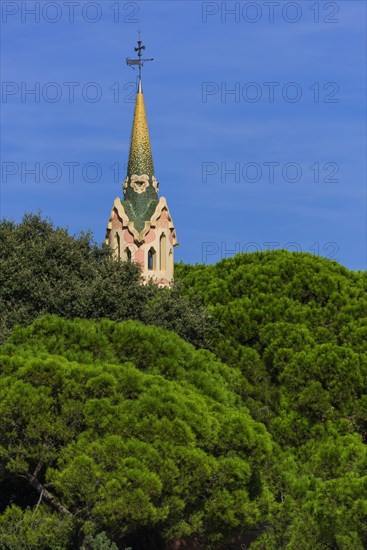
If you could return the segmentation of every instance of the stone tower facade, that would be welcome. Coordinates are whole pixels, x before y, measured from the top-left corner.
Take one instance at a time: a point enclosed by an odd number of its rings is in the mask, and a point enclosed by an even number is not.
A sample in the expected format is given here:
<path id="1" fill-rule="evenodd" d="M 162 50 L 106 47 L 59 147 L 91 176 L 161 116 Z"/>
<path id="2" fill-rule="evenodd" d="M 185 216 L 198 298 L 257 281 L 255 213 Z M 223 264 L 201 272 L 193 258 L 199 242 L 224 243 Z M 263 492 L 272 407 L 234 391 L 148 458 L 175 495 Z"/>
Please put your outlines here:
<path id="1" fill-rule="evenodd" d="M 116 258 L 125 261 L 136 261 L 141 265 L 143 277 L 145 281 L 151 280 L 161 286 L 172 286 L 174 274 L 174 247 L 178 245 L 174 226 L 165 197 L 158 198 L 158 182 L 155 176 L 140 74 L 139 70 L 139 82 L 137 91 L 128 165 L 127 176 L 123 184 L 123 199 L 116 197 L 107 226 L 106 243 L 112 247 Z"/>

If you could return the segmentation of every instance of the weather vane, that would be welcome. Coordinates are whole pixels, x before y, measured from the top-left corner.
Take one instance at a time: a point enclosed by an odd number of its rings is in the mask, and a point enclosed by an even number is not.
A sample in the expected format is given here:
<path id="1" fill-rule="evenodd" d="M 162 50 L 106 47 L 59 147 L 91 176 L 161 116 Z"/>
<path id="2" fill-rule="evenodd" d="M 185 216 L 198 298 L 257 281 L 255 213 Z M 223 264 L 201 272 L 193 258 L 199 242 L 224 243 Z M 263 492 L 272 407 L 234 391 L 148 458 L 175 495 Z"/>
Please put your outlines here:
<path id="1" fill-rule="evenodd" d="M 140 39 L 140 36 L 141 32 L 139 29 L 138 33 L 139 37 L 138 38 L 138 47 L 133 48 L 137 53 L 138 51 L 138 59 L 134 59 L 126 58 L 126 63 L 134 69 L 136 68 L 133 66 L 138 66 L 139 72 L 138 81 L 139 85 L 138 86 L 140 91 L 141 87 L 141 69 L 145 62 L 149 61 L 153 61 L 153 58 L 142 58 L 142 51 L 145 50 L 145 47 Z"/>

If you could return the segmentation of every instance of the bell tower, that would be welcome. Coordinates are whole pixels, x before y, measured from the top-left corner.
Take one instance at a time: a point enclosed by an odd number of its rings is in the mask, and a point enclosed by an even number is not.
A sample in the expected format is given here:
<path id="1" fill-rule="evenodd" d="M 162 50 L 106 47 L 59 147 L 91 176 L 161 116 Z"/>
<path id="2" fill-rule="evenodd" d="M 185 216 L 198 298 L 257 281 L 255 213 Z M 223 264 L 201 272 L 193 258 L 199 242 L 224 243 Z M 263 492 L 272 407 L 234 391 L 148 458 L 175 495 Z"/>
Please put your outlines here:
<path id="1" fill-rule="evenodd" d="M 158 196 L 159 185 L 155 175 L 142 87 L 141 71 L 144 63 L 153 59 L 142 59 L 142 52 L 145 48 L 142 43 L 139 36 L 138 45 L 135 49 L 138 54 L 138 59 L 131 59 L 127 58 L 126 63 L 133 67 L 137 66 L 139 70 L 138 82 L 127 172 L 127 176 L 123 184 L 123 199 L 116 197 L 107 226 L 106 243 L 113 248 L 115 258 L 125 261 L 136 261 L 141 265 L 143 277 L 145 281 L 151 280 L 161 286 L 171 286 L 173 282 L 174 270 L 174 247 L 178 245 L 174 226 L 165 198 Z"/>

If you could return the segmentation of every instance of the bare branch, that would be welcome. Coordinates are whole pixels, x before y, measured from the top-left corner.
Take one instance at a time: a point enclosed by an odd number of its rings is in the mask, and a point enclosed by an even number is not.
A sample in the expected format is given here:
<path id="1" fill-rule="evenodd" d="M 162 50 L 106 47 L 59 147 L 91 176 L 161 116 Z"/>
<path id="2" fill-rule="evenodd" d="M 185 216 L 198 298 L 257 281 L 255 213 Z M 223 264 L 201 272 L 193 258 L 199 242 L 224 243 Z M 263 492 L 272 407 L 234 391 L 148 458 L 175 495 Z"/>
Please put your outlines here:
<path id="1" fill-rule="evenodd" d="M 32 515 L 35 515 L 39 506 L 41 502 L 43 497 L 44 491 L 42 490 L 40 494 L 40 496 L 36 506 L 34 510 Z"/>
<path id="2" fill-rule="evenodd" d="M 73 516 L 73 514 L 58 501 L 56 497 L 45 488 L 33 474 L 27 473 L 26 472 L 25 476 L 20 476 L 26 478 L 30 484 L 41 496 L 47 502 L 54 508 L 59 512 L 65 515 Z"/>

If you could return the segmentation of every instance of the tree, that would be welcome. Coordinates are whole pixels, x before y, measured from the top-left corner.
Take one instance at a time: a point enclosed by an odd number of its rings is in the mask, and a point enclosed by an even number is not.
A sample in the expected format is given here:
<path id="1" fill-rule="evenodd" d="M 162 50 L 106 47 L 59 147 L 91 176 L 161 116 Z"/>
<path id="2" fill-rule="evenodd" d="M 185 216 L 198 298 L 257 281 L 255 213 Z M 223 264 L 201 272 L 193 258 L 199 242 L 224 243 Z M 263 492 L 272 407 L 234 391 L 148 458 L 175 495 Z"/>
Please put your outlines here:
<path id="1" fill-rule="evenodd" d="M 111 261 L 107 251 L 82 237 L 74 238 L 34 217 L 18 226 L 3 222 L 0 232 L 7 253 L 0 257 L 4 284 L 0 289 L 0 306 L 6 331 L 16 323 L 28 324 L 45 310 L 66 317 L 136 319 L 155 326 L 146 326 L 133 320 L 117 323 L 106 319 L 96 322 L 47 316 L 24 328 L 15 328 L 0 352 L 0 504 L 3 511 L 0 528 L 10 549 L 18 539 L 42 548 L 46 541 L 66 540 L 65 550 L 78 542 L 160 549 L 169 541 L 190 538 L 199 548 L 226 547 L 229 537 L 255 525 L 262 534 L 250 547 L 256 549 L 317 549 L 358 550 L 366 547 L 367 504 L 366 500 L 367 384 L 366 332 L 367 274 L 354 273 L 336 263 L 312 255 L 280 251 L 240 255 L 211 266 L 176 266 L 177 283 L 172 290 L 140 285 L 137 267 Z M 21 277 L 8 281 L 22 254 Z M 38 528 L 33 516 L 46 519 Z M 123 279 L 131 289 L 118 288 Z M 113 284 L 105 283 L 111 270 Z M 53 296 L 52 288 L 56 288 L 60 296 Z M 24 244 L 29 232 L 32 242 Z"/>
<path id="2" fill-rule="evenodd" d="M 105 320 L 99 323 L 84 320 L 68 321 L 53 317 L 44 317 L 25 329 L 17 328 L 1 351 L 0 363 L 0 459 L 10 484 L 2 505 L 9 506 L 28 487 L 31 511 L 39 499 L 66 524 L 87 536 L 105 531 L 108 537 L 122 546 L 135 541 L 138 546 L 147 534 L 163 541 L 199 535 L 207 548 L 240 528 L 254 526 L 265 517 L 270 496 L 264 484 L 263 468 L 271 461 L 272 444 L 264 426 L 254 421 L 235 393 L 240 375 L 222 364 L 208 351 L 197 350 L 174 334 L 157 327 L 148 327 L 132 321 L 117 323 Z"/>
<path id="3" fill-rule="evenodd" d="M 141 269 L 137 263 L 116 261 L 112 258 L 110 249 L 104 245 L 98 246 L 93 240 L 90 232 L 71 237 L 65 229 L 57 227 L 37 214 L 26 214 L 21 223 L 3 220 L 0 224 L 0 342 L 4 342 L 14 324 L 27 325 L 40 316 L 49 313 L 68 319 L 83 318 L 98 320 L 106 318 L 118 321 L 128 319 L 141 320 L 176 330 L 182 337 L 198 346 L 203 346 L 209 343 L 211 331 L 211 319 L 205 308 L 198 304 L 198 298 L 192 305 L 191 298 L 181 295 L 178 289 L 171 291 L 160 289 L 153 284 L 141 285 Z"/>
<path id="4" fill-rule="evenodd" d="M 354 273 L 336 263 L 309 254 L 275 251 L 240 255 L 211 266 L 177 266 L 176 275 L 187 292 L 197 292 L 210 310 L 219 327 L 214 353 L 224 362 L 244 375 L 239 394 L 255 419 L 264 422 L 278 447 L 275 465 L 268 473 L 267 482 L 274 496 L 266 528 L 252 548 L 268 550 L 284 548 L 289 550 L 334 548 L 338 550 L 367 547 L 366 453 L 367 431 L 367 362 L 366 345 L 367 273 Z"/>

